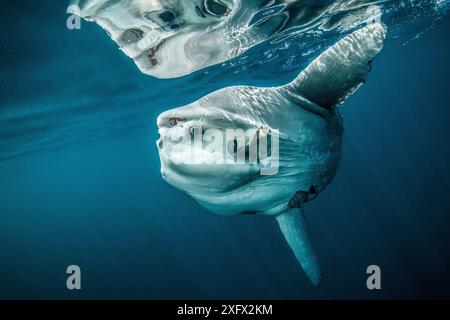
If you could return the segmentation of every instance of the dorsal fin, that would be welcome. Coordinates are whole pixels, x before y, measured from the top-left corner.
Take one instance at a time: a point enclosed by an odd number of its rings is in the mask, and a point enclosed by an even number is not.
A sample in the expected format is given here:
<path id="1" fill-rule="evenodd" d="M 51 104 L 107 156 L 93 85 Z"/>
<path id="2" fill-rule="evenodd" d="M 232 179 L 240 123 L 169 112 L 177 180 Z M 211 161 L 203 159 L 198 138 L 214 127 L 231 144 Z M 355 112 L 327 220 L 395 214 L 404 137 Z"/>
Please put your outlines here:
<path id="1" fill-rule="evenodd" d="M 317 58 L 291 83 L 284 87 L 286 89 L 294 93 L 302 96 L 322 107 L 329 109 L 342 103 L 363 84 L 371 68 L 371 62 L 383 48 L 383 44 L 386 36 L 386 29 L 381 23 L 375 23 L 357 30 L 345 37 L 329 48 Z"/>

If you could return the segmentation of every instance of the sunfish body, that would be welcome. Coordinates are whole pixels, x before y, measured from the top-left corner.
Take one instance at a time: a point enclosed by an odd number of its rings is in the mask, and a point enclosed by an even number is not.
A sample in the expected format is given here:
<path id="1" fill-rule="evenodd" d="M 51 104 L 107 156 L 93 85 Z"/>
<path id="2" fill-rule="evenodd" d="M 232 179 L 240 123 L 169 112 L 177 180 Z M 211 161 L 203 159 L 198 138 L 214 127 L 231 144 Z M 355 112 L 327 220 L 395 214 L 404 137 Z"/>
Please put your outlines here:
<path id="1" fill-rule="evenodd" d="M 370 18 L 371 13 L 366 13 L 367 7 L 374 0 L 350 0 L 332 1 L 327 4 L 316 5 L 300 0 L 72 0 L 71 12 L 79 15 L 89 21 L 95 22 L 102 27 L 126 55 L 133 59 L 136 64 L 143 73 L 160 78 L 172 78 L 182 76 L 211 65 L 216 64 L 237 56 L 253 46 L 292 27 L 303 27 L 316 24 L 325 14 L 330 17 L 346 10 L 351 10 L 354 16 Z M 347 19 L 336 20 L 331 27 L 323 22 L 322 29 L 338 27 L 342 29 L 353 26 L 354 22 Z"/>
<path id="2" fill-rule="evenodd" d="M 252 213 L 275 216 L 286 240 L 311 282 L 317 286 L 321 281 L 321 275 L 317 259 L 302 211 L 303 204 L 317 196 L 332 180 L 337 170 L 341 154 L 343 127 L 338 108 L 365 80 L 370 70 L 372 61 L 382 48 L 386 33 L 385 26 L 375 23 L 362 28 L 343 38 L 320 55 L 291 83 L 285 86 L 272 88 L 261 88 L 241 86 L 224 88 L 208 95 L 189 105 L 164 112 L 158 118 L 160 138 L 157 143 L 160 155 L 163 177 L 170 184 L 186 193 L 212 212 L 227 215 Z M 273 157 L 277 150 L 277 157 L 271 161 L 278 166 L 269 174 L 263 174 L 263 170 L 267 170 L 267 163 L 246 161 L 242 163 L 226 162 L 218 164 L 214 162 L 191 162 L 188 158 L 193 154 L 203 158 L 217 157 L 217 151 L 225 153 L 230 149 L 235 152 L 248 149 L 251 140 L 259 140 L 261 130 L 271 143 L 265 143 Z M 259 132 L 257 136 L 247 136 L 244 149 L 234 140 L 234 144 L 215 149 L 214 156 L 205 139 L 200 145 L 201 149 L 189 139 L 177 139 L 181 131 L 194 136 L 199 132 L 225 132 L 230 129 L 240 129 L 246 132 Z M 275 134 L 279 140 L 274 140 Z"/>

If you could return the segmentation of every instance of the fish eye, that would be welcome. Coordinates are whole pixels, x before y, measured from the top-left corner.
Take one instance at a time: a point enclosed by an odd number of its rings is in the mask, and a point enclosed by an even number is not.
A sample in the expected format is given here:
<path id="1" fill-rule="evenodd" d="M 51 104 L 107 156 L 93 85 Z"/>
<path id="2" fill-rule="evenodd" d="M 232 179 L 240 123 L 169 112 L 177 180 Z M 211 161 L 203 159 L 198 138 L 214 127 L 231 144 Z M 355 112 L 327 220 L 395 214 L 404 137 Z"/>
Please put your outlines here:
<path id="1" fill-rule="evenodd" d="M 189 129 L 189 133 L 194 136 L 194 135 L 198 135 L 200 133 L 200 129 L 199 127 L 194 125 L 195 126 L 191 126 Z"/>
<path id="2" fill-rule="evenodd" d="M 120 39 L 121 42 L 128 43 L 133 43 L 143 38 L 144 34 L 145 33 L 141 30 L 136 28 L 126 30 L 121 36 Z"/>
<path id="3" fill-rule="evenodd" d="M 159 18 L 164 22 L 170 22 L 174 20 L 176 16 L 174 12 L 173 11 L 168 9 L 159 14 Z"/>
<path id="4" fill-rule="evenodd" d="M 171 9 L 163 9 L 165 10 L 161 10 L 149 12 L 145 12 L 144 14 L 145 18 L 157 24 L 163 29 L 166 31 L 172 31 L 177 30 L 181 28 L 182 24 L 175 11 Z"/>
<path id="5" fill-rule="evenodd" d="M 212 15 L 217 16 L 223 16 L 227 15 L 230 10 L 229 9 L 226 5 L 222 4 L 219 0 L 204 0 L 204 5 L 206 12 L 207 12 Z"/>

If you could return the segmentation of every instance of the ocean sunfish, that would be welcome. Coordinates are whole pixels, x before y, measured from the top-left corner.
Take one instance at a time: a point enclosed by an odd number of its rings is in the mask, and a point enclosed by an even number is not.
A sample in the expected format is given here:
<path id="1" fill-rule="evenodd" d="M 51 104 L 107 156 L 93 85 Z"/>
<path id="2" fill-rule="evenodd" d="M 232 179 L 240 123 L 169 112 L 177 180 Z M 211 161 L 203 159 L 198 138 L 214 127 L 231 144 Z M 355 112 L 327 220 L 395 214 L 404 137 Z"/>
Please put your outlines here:
<path id="1" fill-rule="evenodd" d="M 347 10 L 352 10 L 352 15 L 363 21 L 372 15 L 366 8 L 373 0 L 353 0 L 327 1 L 321 5 L 299 0 L 93 0 L 71 0 L 71 12 L 79 15 L 86 20 L 94 22 L 104 29 L 126 55 L 133 59 L 140 70 L 145 74 L 161 78 L 173 78 L 183 76 L 195 71 L 233 58 L 274 35 L 293 27 L 302 27 L 316 24 L 325 14 L 329 17 Z M 341 23 L 354 27 L 354 22 L 341 19 Z M 334 22 L 334 27 L 345 29 L 344 25 Z"/>
<path id="2" fill-rule="evenodd" d="M 271 88 L 262 88 L 243 86 L 227 87 L 212 93 L 189 105 L 164 112 L 157 119 L 160 137 L 157 143 L 160 156 L 162 177 L 171 185 L 183 191 L 209 210 L 217 214 L 234 215 L 253 213 L 274 216 L 286 240 L 304 271 L 314 285 L 319 285 L 322 280 L 317 258 L 303 214 L 303 204 L 315 198 L 332 180 L 337 170 L 341 155 L 343 125 L 338 107 L 363 84 L 371 68 L 371 62 L 382 49 L 386 34 L 386 27 L 378 22 L 359 29 L 343 38 L 320 55 L 288 85 Z"/>

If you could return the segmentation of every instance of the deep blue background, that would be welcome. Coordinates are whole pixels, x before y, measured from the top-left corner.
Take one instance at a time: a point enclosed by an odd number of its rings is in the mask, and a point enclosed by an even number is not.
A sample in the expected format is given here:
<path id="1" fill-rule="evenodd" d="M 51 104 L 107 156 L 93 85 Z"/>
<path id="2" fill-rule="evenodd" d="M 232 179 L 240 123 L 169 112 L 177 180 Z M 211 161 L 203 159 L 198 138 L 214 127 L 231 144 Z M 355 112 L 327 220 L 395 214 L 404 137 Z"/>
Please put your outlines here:
<path id="1" fill-rule="evenodd" d="M 238 82 L 275 85 L 291 79 L 298 70 L 290 70 L 270 82 L 275 63 L 248 70 L 245 74 L 223 77 L 223 73 L 199 73 L 177 80 L 157 80 L 141 75 L 132 62 L 122 54 L 98 27 L 84 23 L 81 31 L 68 31 L 65 27 L 65 1 L 18 1 L 1 7 L 0 93 L 0 298 L 377 298 L 450 298 L 450 147 L 449 58 L 450 21 L 447 17 L 416 40 L 404 45 L 414 34 L 389 42 L 377 60 L 369 80 L 344 106 L 345 134 L 343 158 L 336 178 L 318 199 L 307 205 L 306 210 L 324 274 L 324 284 L 319 288 L 312 288 L 279 233 L 275 221 L 268 217 L 250 216 L 229 218 L 211 214 L 161 179 L 155 142 L 157 138 L 156 117 L 163 110 L 185 104 L 223 85 Z M 82 291 L 72 292 L 65 289 L 66 266 L 77 263 L 82 269 Z M 366 266 L 377 263 L 382 269 L 382 290 L 375 292 L 366 290 Z"/>

